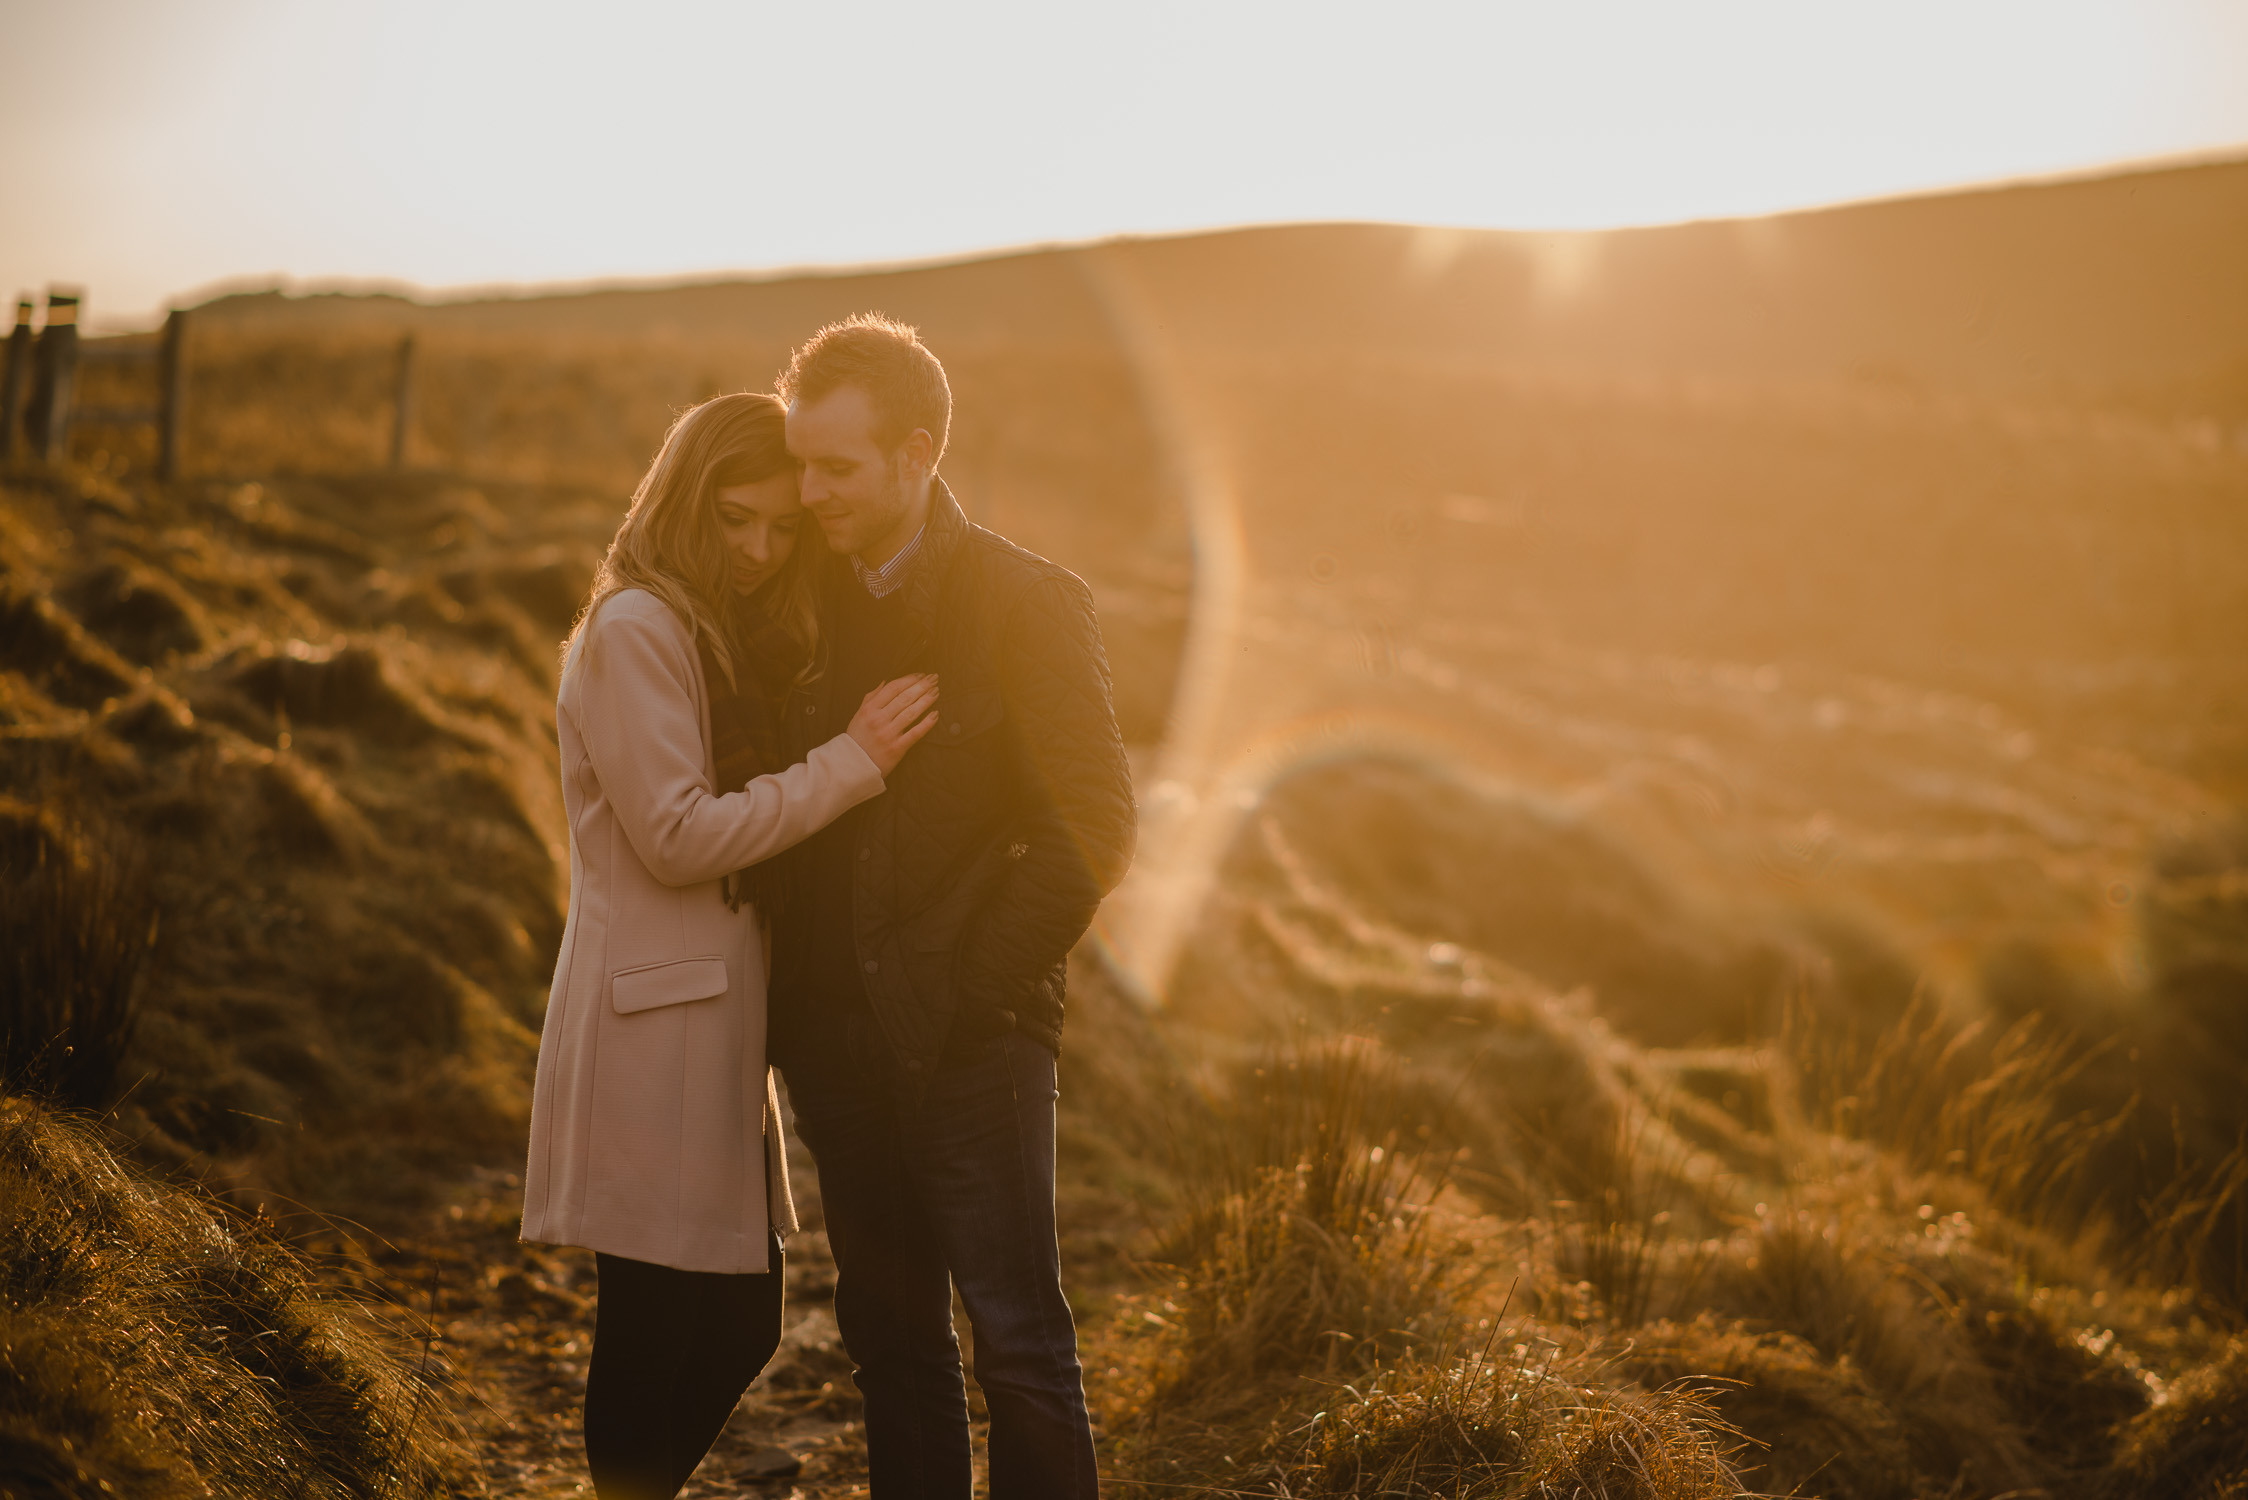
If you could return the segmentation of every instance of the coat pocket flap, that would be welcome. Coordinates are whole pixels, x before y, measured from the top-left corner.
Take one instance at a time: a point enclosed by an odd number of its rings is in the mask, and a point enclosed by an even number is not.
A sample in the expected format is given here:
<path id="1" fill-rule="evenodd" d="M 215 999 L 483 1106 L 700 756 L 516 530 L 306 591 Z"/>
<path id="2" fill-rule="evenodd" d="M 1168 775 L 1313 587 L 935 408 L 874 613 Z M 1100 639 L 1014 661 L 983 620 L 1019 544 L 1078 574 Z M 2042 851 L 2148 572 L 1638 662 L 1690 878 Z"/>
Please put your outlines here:
<path id="1" fill-rule="evenodd" d="M 723 957 L 712 956 L 669 961 L 622 970 L 612 976 L 612 1005 L 618 1013 L 627 1013 L 723 995 L 728 989 L 728 970 Z"/>

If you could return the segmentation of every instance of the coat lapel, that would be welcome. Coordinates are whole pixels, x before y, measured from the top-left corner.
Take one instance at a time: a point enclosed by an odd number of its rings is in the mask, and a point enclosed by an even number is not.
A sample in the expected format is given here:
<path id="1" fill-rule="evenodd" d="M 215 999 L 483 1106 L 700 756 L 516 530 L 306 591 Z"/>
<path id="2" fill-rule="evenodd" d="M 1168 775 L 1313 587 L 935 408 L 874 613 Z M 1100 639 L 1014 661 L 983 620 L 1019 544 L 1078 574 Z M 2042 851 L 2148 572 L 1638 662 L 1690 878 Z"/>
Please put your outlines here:
<path id="1" fill-rule="evenodd" d="M 906 619 L 905 631 L 883 674 L 883 679 L 933 667 L 937 613 L 943 580 L 969 529 L 967 518 L 944 480 L 933 480 L 930 514 L 920 554 L 911 565 L 900 596 Z M 818 651 L 819 672 L 811 684 L 791 689 L 788 710 L 791 722 L 813 726 L 800 752 L 840 732 L 857 705 L 836 704 L 830 667 L 836 612 L 841 590 L 862 588 L 850 557 L 838 554 L 829 557 L 821 583 L 820 609 L 822 628 Z"/>
<path id="2" fill-rule="evenodd" d="M 907 627 L 898 664 L 903 671 L 931 661 L 941 584 L 969 526 L 965 515 L 942 478 L 933 480 L 930 512 L 920 556 L 913 561 L 901 592 Z"/>

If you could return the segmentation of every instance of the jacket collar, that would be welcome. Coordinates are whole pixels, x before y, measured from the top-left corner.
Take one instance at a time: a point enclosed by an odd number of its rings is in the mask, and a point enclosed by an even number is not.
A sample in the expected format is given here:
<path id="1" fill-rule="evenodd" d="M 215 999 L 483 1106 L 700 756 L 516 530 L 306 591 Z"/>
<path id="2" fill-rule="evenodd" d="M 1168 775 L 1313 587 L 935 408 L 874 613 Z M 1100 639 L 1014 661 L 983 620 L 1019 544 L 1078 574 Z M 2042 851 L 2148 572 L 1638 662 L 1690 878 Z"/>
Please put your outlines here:
<path id="1" fill-rule="evenodd" d="M 954 555 L 968 534 L 969 522 L 944 480 L 933 477 L 930 510 L 920 550 L 901 589 L 903 609 L 909 622 L 909 633 L 917 647 L 924 645 L 932 633 L 940 587 Z"/>
<path id="2" fill-rule="evenodd" d="M 905 617 L 904 660 L 924 659 L 932 641 L 940 592 L 946 574 L 972 527 L 943 479 L 932 480 L 931 506 L 918 556 L 912 561 L 907 577 L 897 594 Z M 831 644 L 823 632 L 818 651 L 821 669 L 813 685 L 792 689 L 791 702 L 824 703 L 830 715 L 841 707 L 831 702 L 832 676 L 825 670 Z M 832 607 L 835 590 L 863 589 L 847 555 L 831 554 L 824 569 L 828 606 Z"/>

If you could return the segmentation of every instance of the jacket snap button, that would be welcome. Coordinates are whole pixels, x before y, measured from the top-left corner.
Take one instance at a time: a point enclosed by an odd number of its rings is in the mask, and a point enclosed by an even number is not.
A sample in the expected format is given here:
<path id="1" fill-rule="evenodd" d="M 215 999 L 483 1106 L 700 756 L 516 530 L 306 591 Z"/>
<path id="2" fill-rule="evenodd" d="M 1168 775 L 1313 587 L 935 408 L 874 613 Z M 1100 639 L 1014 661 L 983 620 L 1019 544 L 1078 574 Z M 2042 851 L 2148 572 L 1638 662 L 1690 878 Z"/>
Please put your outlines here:
<path id="1" fill-rule="evenodd" d="M 812 715 L 816 712 L 814 705 L 806 705 L 803 712 L 808 716 Z"/>
<path id="2" fill-rule="evenodd" d="M 906 1066 L 909 1071 L 917 1072 L 922 1070 L 923 1064 L 919 1059 L 910 1059 L 906 1061 Z"/>
<path id="3" fill-rule="evenodd" d="M 962 731 L 962 726 L 957 720 L 948 726 L 948 734 L 955 736 L 959 735 Z"/>
<path id="4" fill-rule="evenodd" d="M 870 959 L 865 962 L 864 967 L 865 971 L 870 974 L 878 972 L 879 968 L 879 964 L 877 960 Z"/>
<path id="5" fill-rule="evenodd" d="M 863 847 L 858 850 L 858 857 L 862 862 L 871 858 L 871 852 L 869 848 Z"/>

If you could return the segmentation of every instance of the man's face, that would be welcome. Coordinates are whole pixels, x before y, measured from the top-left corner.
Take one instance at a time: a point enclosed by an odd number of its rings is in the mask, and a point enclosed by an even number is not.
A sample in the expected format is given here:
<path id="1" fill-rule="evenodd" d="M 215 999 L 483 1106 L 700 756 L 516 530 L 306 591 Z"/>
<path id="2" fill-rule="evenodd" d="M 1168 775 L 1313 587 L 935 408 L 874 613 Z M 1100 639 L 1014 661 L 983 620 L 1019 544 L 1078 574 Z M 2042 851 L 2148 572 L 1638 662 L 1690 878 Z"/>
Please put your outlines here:
<path id="1" fill-rule="evenodd" d="M 888 536 L 902 523 L 909 505 L 899 453 L 885 452 L 876 440 L 874 407 L 866 391 L 843 385 L 813 402 L 792 404 L 786 416 L 787 449 L 802 463 L 801 500 L 819 523 L 830 546 L 839 553 L 858 555 Z"/>

